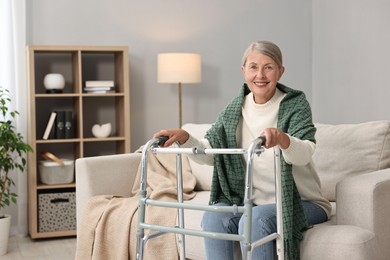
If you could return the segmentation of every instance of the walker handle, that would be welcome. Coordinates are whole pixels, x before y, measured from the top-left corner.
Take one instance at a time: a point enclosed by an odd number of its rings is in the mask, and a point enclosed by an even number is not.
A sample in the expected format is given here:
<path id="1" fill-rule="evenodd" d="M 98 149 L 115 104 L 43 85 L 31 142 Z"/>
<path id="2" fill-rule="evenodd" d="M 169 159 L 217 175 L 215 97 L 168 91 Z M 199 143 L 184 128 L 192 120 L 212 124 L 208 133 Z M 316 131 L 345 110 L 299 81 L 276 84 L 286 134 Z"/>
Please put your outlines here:
<path id="1" fill-rule="evenodd" d="M 165 143 L 169 138 L 168 136 L 159 136 L 155 138 L 159 139 L 158 140 L 158 144 L 159 146 L 163 146 Z"/>
<path id="2" fill-rule="evenodd" d="M 264 136 L 260 136 L 257 138 L 259 138 L 261 142 L 259 142 L 259 145 L 264 146 L 266 142 L 266 137 Z"/>

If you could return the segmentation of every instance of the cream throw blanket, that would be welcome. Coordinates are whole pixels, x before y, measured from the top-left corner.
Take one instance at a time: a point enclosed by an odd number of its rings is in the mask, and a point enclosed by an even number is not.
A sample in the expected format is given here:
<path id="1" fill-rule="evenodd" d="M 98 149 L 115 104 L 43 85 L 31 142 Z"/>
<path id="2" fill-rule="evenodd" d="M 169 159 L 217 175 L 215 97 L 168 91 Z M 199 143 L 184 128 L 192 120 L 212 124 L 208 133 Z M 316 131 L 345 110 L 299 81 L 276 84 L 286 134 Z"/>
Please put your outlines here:
<path id="1" fill-rule="evenodd" d="M 76 260 L 85 260 L 89 259 L 98 260 L 105 260 L 109 259 L 122 260 L 135 259 L 136 248 L 137 218 L 138 194 L 140 182 L 140 165 L 138 169 L 138 173 L 132 191 L 132 196 L 128 198 L 111 195 L 104 195 L 92 197 L 86 206 L 78 234 L 76 256 Z M 161 153 L 156 155 L 149 153 L 148 159 L 147 184 L 148 195 L 151 199 L 169 201 L 177 201 L 176 176 L 176 154 L 163 154 Z M 178 259 L 178 253 L 175 234 L 166 234 L 149 240 L 145 245 L 144 256 L 144 260 L 165 259 Z M 146 206 L 146 223 L 169 226 L 176 226 L 177 209 L 150 206 Z M 182 155 L 184 200 L 192 199 L 195 194 L 193 190 L 196 183 L 196 178 L 192 175 L 187 156 Z M 145 234 L 149 233 L 149 230 L 145 230 Z"/>

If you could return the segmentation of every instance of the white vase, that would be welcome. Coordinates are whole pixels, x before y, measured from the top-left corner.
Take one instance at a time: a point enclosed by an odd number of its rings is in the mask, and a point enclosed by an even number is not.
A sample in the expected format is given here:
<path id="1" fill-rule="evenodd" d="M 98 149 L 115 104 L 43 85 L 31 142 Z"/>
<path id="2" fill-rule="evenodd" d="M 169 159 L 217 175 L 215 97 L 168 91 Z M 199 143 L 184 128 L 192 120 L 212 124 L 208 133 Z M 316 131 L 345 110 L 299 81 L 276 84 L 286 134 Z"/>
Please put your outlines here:
<path id="1" fill-rule="evenodd" d="M 3 255 L 7 254 L 9 236 L 11 221 L 11 216 L 6 214 L 4 218 L 0 218 L 0 256 Z"/>
<path id="2" fill-rule="evenodd" d="M 47 91 L 51 91 L 56 92 L 61 91 L 64 89 L 65 85 L 65 80 L 62 74 L 56 73 L 48 73 L 44 78 L 43 82 L 44 86 Z"/>
<path id="3" fill-rule="evenodd" d="M 104 138 L 109 136 L 111 133 L 112 127 L 111 123 L 106 123 L 101 125 L 97 124 L 93 125 L 92 129 L 92 133 L 94 137 L 100 138 Z"/>

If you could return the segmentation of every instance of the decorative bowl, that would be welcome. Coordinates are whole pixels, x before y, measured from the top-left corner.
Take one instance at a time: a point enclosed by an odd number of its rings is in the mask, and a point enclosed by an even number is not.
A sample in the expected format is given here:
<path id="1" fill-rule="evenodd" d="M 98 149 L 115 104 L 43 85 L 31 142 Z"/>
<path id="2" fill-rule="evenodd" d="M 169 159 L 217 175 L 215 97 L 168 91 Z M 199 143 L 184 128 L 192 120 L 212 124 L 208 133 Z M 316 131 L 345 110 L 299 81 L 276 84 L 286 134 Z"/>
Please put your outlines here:
<path id="1" fill-rule="evenodd" d="M 92 133 L 94 137 L 101 138 L 107 137 L 111 134 L 111 130 L 112 128 L 111 123 L 106 123 L 108 124 L 103 124 L 101 125 L 97 124 L 93 125 L 92 129 Z"/>

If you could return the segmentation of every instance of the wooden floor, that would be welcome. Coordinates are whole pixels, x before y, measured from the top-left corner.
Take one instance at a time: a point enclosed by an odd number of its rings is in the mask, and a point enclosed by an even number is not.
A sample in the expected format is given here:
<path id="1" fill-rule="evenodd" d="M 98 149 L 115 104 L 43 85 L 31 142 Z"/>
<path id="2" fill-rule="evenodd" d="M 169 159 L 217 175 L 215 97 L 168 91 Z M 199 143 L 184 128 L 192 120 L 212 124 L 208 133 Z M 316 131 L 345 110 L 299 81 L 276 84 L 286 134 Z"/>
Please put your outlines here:
<path id="1" fill-rule="evenodd" d="M 33 240 L 28 237 L 11 236 L 9 239 L 8 251 L 6 255 L 0 256 L 0 260 L 53 260 L 51 259 L 60 260 L 74 260 L 76 249 L 76 237 L 66 238 L 45 239 Z"/>

